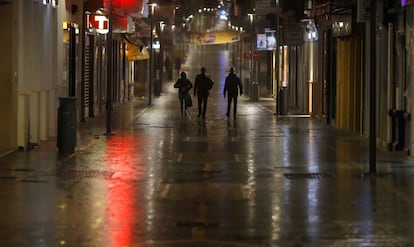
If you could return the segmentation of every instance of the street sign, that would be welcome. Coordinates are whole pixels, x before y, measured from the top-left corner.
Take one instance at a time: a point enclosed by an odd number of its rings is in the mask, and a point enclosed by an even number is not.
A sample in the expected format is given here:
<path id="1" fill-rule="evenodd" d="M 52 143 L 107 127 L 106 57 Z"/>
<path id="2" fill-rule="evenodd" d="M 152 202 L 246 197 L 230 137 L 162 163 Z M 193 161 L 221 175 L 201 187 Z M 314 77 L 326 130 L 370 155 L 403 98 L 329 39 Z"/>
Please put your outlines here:
<path id="1" fill-rule="evenodd" d="M 109 20 L 106 16 L 98 14 L 88 14 L 86 18 L 87 18 L 88 29 L 89 28 L 94 28 L 98 33 L 105 34 L 109 32 Z"/>

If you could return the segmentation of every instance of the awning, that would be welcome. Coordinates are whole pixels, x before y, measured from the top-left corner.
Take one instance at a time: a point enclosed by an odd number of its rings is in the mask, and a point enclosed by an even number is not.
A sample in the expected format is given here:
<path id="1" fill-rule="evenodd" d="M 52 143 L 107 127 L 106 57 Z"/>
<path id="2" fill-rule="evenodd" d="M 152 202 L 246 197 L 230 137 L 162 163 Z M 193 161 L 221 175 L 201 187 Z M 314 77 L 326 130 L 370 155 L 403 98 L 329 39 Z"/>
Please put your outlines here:
<path id="1" fill-rule="evenodd" d="M 146 18 L 142 17 L 143 18 L 133 18 L 133 20 L 135 23 L 135 30 L 136 34 L 140 37 L 144 37 L 146 38 L 150 37 L 151 31 L 151 26 L 150 28 L 151 22 L 150 18 Z"/>
<path id="2" fill-rule="evenodd" d="M 125 35 L 126 45 L 126 55 L 128 60 L 131 61 L 144 60 L 149 59 L 149 53 L 147 49 L 145 44 L 138 38 L 134 36 L 129 35 Z"/>

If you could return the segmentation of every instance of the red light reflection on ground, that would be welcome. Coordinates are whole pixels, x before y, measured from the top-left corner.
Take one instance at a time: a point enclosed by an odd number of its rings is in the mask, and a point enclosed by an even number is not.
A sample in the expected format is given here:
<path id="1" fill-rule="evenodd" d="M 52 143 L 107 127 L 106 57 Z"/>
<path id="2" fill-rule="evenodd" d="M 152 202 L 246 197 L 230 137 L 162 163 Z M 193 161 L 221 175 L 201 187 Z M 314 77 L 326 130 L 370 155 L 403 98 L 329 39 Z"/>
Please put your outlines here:
<path id="1" fill-rule="evenodd" d="M 108 170 L 114 172 L 114 177 L 108 180 L 107 208 L 106 212 L 107 216 L 106 222 L 112 242 L 110 246 L 117 247 L 130 246 L 133 239 L 134 226 L 139 217 L 139 212 L 134 211 L 139 209 L 139 207 L 135 207 L 136 195 L 139 194 L 138 187 L 134 185 L 134 179 L 136 175 L 136 170 L 140 162 L 137 161 L 139 146 L 138 140 L 130 137 L 116 136 L 118 137 L 111 137 L 107 143 L 107 158 Z"/>

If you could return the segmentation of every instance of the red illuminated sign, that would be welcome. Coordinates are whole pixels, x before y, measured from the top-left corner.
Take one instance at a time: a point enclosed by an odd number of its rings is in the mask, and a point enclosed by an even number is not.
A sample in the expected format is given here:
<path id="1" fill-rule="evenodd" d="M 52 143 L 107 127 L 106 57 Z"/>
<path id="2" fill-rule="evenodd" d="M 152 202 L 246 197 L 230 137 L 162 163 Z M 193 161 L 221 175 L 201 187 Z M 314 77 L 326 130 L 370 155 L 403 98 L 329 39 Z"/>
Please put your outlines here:
<path id="1" fill-rule="evenodd" d="M 109 21 L 107 17 L 103 15 L 95 14 L 91 14 L 87 15 L 87 20 L 88 26 L 89 28 L 93 28 L 99 33 L 100 33 L 104 34 L 109 32 Z"/>

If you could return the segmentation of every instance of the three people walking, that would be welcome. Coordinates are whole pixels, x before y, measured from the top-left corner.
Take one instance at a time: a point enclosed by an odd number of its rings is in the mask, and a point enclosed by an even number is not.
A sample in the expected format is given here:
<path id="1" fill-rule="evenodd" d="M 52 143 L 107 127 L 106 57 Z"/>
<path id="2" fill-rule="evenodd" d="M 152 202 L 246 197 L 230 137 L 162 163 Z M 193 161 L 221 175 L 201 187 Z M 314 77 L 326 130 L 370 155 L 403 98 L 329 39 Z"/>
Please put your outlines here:
<path id="1" fill-rule="evenodd" d="M 233 117 L 236 118 L 237 110 L 237 99 L 240 92 L 240 95 L 244 94 L 243 93 L 243 87 L 240 78 L 236 76 L 235 72 L 233 68 L 230 68 L 229 74 L 228 75 L 225 80 L 225 83 L 223 93 L 224 98 L 226 98 L 226 92 L 227 94 L 227 100 L 228 100 L 226 116 L 229 117 L 230 115 L 231 107 L 232 101 L 233 103 Z"/>
<path id="2" fill-rule="evenodd" d="M 194 91 L 194 96 L 197 96 L 198 102 L 198 118 L 205 119 L 207 108 L 207 104 L 208 100 L 209 92 L 212 88 L 214 83 L 211 78 L 206 75 L 206 67 L 201 67 L 201 73 L 197 75 L 195 79 L 194 86 L 188 78 L 185 72 L 181 72 L 179 78 L 174 85 L 174 87 L 179 89 L 178 98 L 179 96 L 181 114 L 184 115 L 188 107 L 192 106 L 191 96 L 189 92 L 193 87 Z M 226 116 L 230 118 L 231 110 L 231 106 L 233 103 L 233 117 L 236 118 L 237 112 L 237 102 L 238 96 L 243 94 L 243 87 L 240 79 L 235 73 L 234 68 L 230 68 L 229 74 L 226 78 L 223 90 L 223 95 L 225 99 L 227 96 L 227 107 Z"/>

